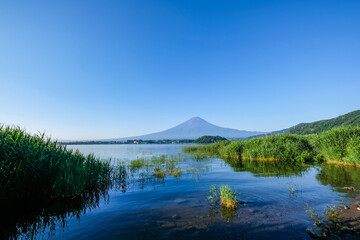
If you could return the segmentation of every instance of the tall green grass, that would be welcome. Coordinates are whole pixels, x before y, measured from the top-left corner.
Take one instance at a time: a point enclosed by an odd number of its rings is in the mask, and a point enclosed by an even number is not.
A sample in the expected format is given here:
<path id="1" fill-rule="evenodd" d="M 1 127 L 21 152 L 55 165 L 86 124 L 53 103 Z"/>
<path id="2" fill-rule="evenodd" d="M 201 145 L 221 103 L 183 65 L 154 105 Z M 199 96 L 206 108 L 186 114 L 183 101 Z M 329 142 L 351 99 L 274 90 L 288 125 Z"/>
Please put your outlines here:
<path id="1" fill-rule="evenodd" d="M 229 142 L 223 142 L 207 145 L 195 146 L 184 148 L 184 151 L 192 153 L 199 152 L 203 152 L 223 157 L 227 157 L 243 159 L 268 160 L 275 160 L 300 163 L 305 162 L 314 162 L 325 160 L 340 163 L 360 166 L 360 127 L 348 127 L 335 128 L 319 134 L 307 135 L 282 134 L 262 137 L 245 140 Z"/>
<path id="2" fill-rule="evenodd" d="M 229 141 L 222 141 L 218 142 L 206 145 L 194 146 L 188 146 L 183 148 L 186 152 L 193 153 L 200 152 L 214 154 L 218 154 L 220 150 L 221 149 L 228 145 L 231 142 Z"/>
<path id="3" fill-rule="evenodd" d="M 319 152 L 323 155 L 325 159 L 339 162 L 347 164 L 355 164 L 360 165 L 360 127 L 343 127 L 339 128 L 336 128 L 318 135 L 314 138 L 313 143 L 318 152 Z"/>
<path id="4" fill-rule="evenodd" d="M 192 147 L 192 149 L 185 148 L 184 150 L 188 152 L 207 152 L 211 154 L 217 154 L 224 157 L 240 158 L 247 159 L 270 160 L 297 161 L 305 162 L 316 157 L 312 147 L 305 137 L 295 135 L 285 134 L 283 135 L 279 135 L 269 136 L 247 140 L 228 142 L 222 142 L 208 145 Z"/>
<path id="5" fill-rule="evenodd" d="M 44 134 L 32 136 L 21 129 L 17 127 L 10 127 L 0 126 L 0 201 L 9 202 L 13 200 L 36 199 L 53 199 L 72 198 L 93 191 L 105 190 L 111 183 L 111 171 L 110 163 L 98 160 L 92 155 L 84 156 L 78 151 L 67 150 L 66 146 L 60 145 L 50 139 L 45 137 Z"/>

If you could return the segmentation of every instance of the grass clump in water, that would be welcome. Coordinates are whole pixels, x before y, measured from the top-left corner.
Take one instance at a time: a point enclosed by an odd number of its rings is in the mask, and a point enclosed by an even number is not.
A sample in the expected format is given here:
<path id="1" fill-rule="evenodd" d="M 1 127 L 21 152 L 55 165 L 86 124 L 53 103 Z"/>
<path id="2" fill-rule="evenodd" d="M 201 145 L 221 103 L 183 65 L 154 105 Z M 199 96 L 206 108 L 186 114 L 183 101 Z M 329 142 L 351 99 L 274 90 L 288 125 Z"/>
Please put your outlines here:
<path id="1" fill-rule="evenodd" d="M 236 192 L 232 191 L 232 189 L 227 185 L 224 185 L 220 186 L 220 193 L 221 205 L 226 207 L 229 208 L 233 208 L 237 206 L 238 202 L 236 196 Z"/>
<path id="2" fill-rule="evenodd" d="M 143 158 L 135 160 L 130 161 L 129 165 L 130 169 L 138 169 L 143 167 L 147 164 L 146 163 L 145 159 L 141 159 Z"/>
<path id="3" fill-rule="evenodd" d="M 107 189 L 111 184 L 111 176 L 112 172 L 109 161 L 101 161 L 92 155 L 84 156 L 78 151 L 67 150 L 66 146 L 60 145 L 48 138 L 43 134 L 33 136 L 29 134 L 17 127 L 10 127 L 0 126 L 0 201 L 9 202 L 13 200 L 34 199 L 57 199 L 78 197 L 91 191 L 102 191 Z"/>
<path id="4" fill-rule="evenodd" d="M 174 169 L 173 176 L 177 178 L 178 177 L 182 174 L 182 170 L 180 168 L 175 170 Z"/>
<path id="5" fill-rule="evenodd" d="M 238 194 L 232 190 L 228 185 L 221 185 L 219 189 L 219 191 L 214 184 L 210 188 L 210 194 L 208 197 L 208 202 L 212 205 L 216 205 L 220 199 L 220 202 L 221 206 L 232 208 L 235 208 L 239 203 L 236 196 Z"/>
<path id="6" fill-rule="evenodd" d="M 236 197 L 237 193 L 233 191 L 232 190 L 228 185 L 221 185 L 219 189 L 217 189 L 215 185 L 211 185 L 213 186 L 210 186 L 210 194 L 208 197 L 208 202 L 210 206 L 210 216 L 216 216 L 218 212 L 219 207 L 220 207 L 220 212 L 222 217 L 228 222 L 230 222 L 233 218 L 237 217 L 237 207 L 241 204 L 247 205 L 243 202 L 239 202 Z M 220 206 L 218 205 L 219 201 L 220 202 Z"/>
<path id="7" fill-rule="evenodd" d="M 164 178 L 166 174 L 166 171 L 165 171 L 161 169 L 156 169 L 154 173 L 154 175 L 158 178 Z"/>

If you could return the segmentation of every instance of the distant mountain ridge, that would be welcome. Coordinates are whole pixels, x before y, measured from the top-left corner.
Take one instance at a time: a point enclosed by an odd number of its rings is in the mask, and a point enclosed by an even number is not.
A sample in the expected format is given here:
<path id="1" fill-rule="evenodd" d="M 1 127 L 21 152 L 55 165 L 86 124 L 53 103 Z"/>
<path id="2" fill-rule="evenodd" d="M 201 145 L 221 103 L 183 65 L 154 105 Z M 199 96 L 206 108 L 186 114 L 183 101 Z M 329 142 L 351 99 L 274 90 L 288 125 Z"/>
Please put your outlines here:
<path id="1" fill-rule="evenodd" d="M 351 112 L 331 119 L 318 121 L 311 123 L 307 123 L 303 124 L 290 128 L 287 132 L 289 133 L 302 135 L 320 133 L 331 129 L 336 127 L 345 126 L 360 126 L 360 110 L 356 110 L 356 111 Z"/>
<path id="2" fill-rule="evenodd" d="M 264 134 L 264 132 L 249 131 L 226 128 L 220 127 L 210 123 L 199 117 L 193 117 L 187 121 L 180 124 L 174 127 L 160 132 L 144 135 L 131 137 L 111 139 L 108 139 L 108 141 L 119 141 L 140 139 L 145 140 L 158 140 L 169 139 L 173 140 L 184 139 L 196 139 L 200 137 L 205 135 L 214 136 L 219 136 L 224 137 L 228 139 L 241 139 L 257 135 Z"/>
<path id="3" fill-rule="evenodd" d="M 263 137 L 271 135 L 277 135 L 281 134 L 286 133 L 291 129 L 302 125 L 306 123 L 300 123 L 296 125 L 295 126 L 279 130 L 269 132 L 264 134 L 253 136 L 247 138 L 245 139 L 250 139 L 259 137 Z"/>

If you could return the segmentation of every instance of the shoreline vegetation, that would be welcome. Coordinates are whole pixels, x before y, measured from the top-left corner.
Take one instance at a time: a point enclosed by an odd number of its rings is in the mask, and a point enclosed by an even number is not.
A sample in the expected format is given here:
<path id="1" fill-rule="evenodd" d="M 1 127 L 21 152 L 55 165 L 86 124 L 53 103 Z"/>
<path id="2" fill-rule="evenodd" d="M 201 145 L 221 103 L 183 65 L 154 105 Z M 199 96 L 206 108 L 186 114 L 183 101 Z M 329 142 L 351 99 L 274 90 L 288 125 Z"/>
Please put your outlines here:
<path id="1" fill-rule="evenodd" d="M 286 133 L 278 135 L 272 135 L 255 138 L 247 140 L 229 141 L 223 141 L 207 145 L 183 147 L 183 151 L 190 153 L 204 153 L 225 158 L 270 161 L 280 161 L 290 163 L 299 163 L 326 162 L 330 164 L 338 164 L 346 166 L 360 167 L 360 127 L 351 126 L 334 128 L 318 134 L 304 135 L 298 135 Z"/>
<path id="2" fill-rule="evenodd" d="M 85 156 L 78 151 L 68 150 L 65 146 L 46 138 L 44 134 L 32 136 L 18 127 L 10 127 L 0 126 L 0 202 L 9 202 L 26 199 L 31 200 L 44 200 L 73 198 L 85 196 L 90 193 L 105 191 L 111 188 L 114 178 L 117 173 L 110 165 L 110 161 L 102 161 L 93 155 Z M 353 166 L 360 167 L 360 127 L 339 127 L 319 134 L 305 135 L 284 134 L 267 136 L 247 140 L 231 141 L 221 141 L 207 145 L 189 146 L 183 148 L 184 151 L 193 154 L 200 159 L 206 156 L 217 156 L 234 159 L 266 161 L 280 161 L 290 165 L 300 163 L 323 162 L 340 164 L 346 166 Z M 178 170 L 174 175 L 181 175 Z"/>
<path id="3" fill-rule="evenodd" d="M 41 200 L 72 199 L 78 197 L 84 197 L 95 192 L 107 191 L 111 184 L 111 177 L 113 173 L 110 165 L 110 161 L 101 161 L 92 155 L 85 156 L 78 151 L 69 150 L 64 146 L 52 141 L 43 134 L 33 136 L 18 127 L 6 127 L 0 125 L 0 202 L 9 203 L 20 200 Z"/>

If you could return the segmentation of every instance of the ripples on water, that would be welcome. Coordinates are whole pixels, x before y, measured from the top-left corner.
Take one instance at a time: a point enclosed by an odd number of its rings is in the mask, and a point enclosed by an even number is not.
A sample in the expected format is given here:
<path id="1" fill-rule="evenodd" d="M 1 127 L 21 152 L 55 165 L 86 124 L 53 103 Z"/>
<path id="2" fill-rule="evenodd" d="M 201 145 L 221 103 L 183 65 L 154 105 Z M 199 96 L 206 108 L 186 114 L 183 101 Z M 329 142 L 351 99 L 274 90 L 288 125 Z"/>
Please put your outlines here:
<path id="1" fill-rule="evenodd" d="M 346 192 L 342 187 L 355 186 L 360 182 L 359 170 L 330 165 L 305 165 L 291 166 L 278 163 L 230 160 L 214 158 L 204 159 L 197 159 L 179 153 L 183 145 L 78 145 L 70 148 L 77 148 L 85 154 L 94 153 L 102 159 L 112 158 L 117 171 L 112 190 L 101 193 L 89 193 L 86 197 L 64 201 L 41 203 L 18 203 L 1 210 L 1 236 L 5 239 L 120 239 L 192 239 L 196 238 L 203 239 L 239 238 L 244 239 L 310 239 L 304 230 L 312 220 L 305 210 L 313 206 L 319 213 L 329 204 L 347 203 L 357 194 Z M 165 155 L 170 156 L 180 156 L 175 166 L 182 169 L 181 174 L 175 177 L 168 172 L 164 177 L 154 176 L 154 167 L 131 169 L 126 166 L 129 161 L 139 158 Z M 211 206 L 207 201 L 209 187 L 214 184 L 219 185 L 226 184 L 239 193 L 238 200 L 248 203 L 231 210 L 218 206 Z"/>

